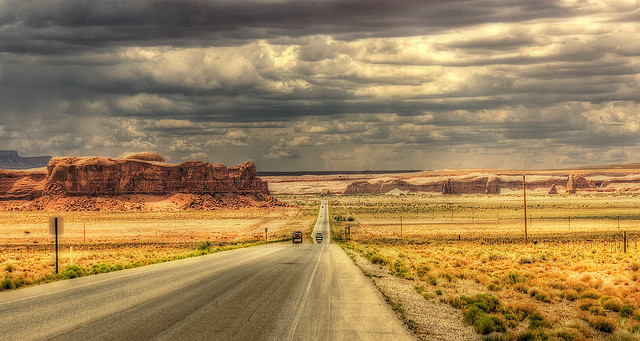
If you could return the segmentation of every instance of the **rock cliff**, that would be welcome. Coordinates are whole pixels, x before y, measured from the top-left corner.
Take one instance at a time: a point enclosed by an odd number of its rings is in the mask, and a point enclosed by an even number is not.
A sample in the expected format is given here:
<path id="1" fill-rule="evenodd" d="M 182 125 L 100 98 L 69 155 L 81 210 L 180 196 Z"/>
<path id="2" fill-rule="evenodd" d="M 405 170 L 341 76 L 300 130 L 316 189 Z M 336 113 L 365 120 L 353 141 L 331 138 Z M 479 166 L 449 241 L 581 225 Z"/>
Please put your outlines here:
<path id="1" fill-rule="evenodd" d="M 596 190 L 596 186 L 594 182 L 587 180 L 584 176 L 576 174 L 571 174 L 568 178 L 566 186 L 566 193 L 571 194 L 575 194 L 578 189 Z"/>
<path id="2" fill-rule="evenodd" d="M 209 205 L 224 206 L 224 201 L 228 199 L 236 203 L 255 203 L 259 205 L 269 205 L 277 203 L 269 193 L 267 183 L 256 177 L 256 167 L 252 161 L 233 167 L 229 167 L 196 161 L 190 161 L 178 165 L 165 163 L 162 156 L 152 153 L 133 154 L 121 159 L 101 157 L 67 157 L 50 159 L 46 171 L 0 171 L 0 200 L 31 200 L 39 198 L 82 197 L 115 197 L 133 195 L 173 196 L 178 193 L 200 195 L 218 203 Z M 199 202 L 189 196 L 192 202 Z"/>
<path id="3" fill-rule="evenodd" d="M 507 189 L 521 191 L 522 187 L 522 178 L 518 176 L 500 176 L 492 174 L 477 174 L 475 175 L 456 176 L 443 179 L 441 177 L 425 178 L 414 180 L 420 182 L 415 184 L 401 179 L 391 179 L 383 181 L 374 182 L 364 181 L 356 181 L 347 186 L 344 194 L 387 193 L 392 190 L 397 189 L 412 192 L 431 192 L 445 194 L 500 194 L 502 189 Z M 527 180 L 527 189 L 532 190 L 540 188 L 548 189 L 554 186 L 564 186 L 567 182 L 566 178 L 556 177 L 540 177 L 536 179 Z"/>

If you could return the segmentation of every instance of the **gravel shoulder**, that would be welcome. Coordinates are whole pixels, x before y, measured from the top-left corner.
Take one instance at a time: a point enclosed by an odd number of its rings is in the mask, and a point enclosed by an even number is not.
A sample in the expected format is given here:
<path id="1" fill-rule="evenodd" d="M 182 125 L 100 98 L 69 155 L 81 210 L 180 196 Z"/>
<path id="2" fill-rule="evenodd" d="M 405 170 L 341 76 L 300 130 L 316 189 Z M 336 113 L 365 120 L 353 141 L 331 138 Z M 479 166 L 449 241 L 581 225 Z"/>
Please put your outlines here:
<path id="1" fill-rule="evenodd" d="M 370 262 L 358 253 L 348 249 L 343 248 L 365 275 L 371 279 L 376 287 L 385 295 L 401 318 L 417 338 L 421 340 L 441 340 L 446 341 L 469 340 L 481 340 L 480 336 L 474 331 L 473 327 L 464 324 L 461 312 L 453 307 L 438 302 L 434 299 L 428 300 L 416 292 L 413 282 L 405 279 L 401 279 L 391 275 L 388 268 Z"/>

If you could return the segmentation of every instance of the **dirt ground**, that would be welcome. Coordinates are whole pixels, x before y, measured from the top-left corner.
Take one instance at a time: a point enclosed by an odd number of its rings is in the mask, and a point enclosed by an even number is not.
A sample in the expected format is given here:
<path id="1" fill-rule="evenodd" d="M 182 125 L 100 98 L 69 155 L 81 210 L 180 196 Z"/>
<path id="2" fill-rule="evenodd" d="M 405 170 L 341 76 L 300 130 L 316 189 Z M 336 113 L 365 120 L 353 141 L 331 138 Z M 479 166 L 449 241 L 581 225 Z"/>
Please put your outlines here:
<path id="1" fill-rule="evenodd" d="M 277 207 L 273 208 L 251 208 L 186 211 L 182 210 L 160 211 L 88 212 L 0 211 L 0 278 L 6 278 L 2 289 L 31 284 L 52 274 L 55 267 L 55 256 L 54 237 L 49 234 L 49 216 L 63 217 L 63 233 L 59 239 L 59 269 L 75 265 L 85 269 L 106 264 L 107 268 L 136 266 L 188 256 L 197 251 L 211 251 L 247 243 L 264 242 L 266 229 L 266 241 L 274 241 L 288 238 L 293 230 L 308 231 L 314 224 L 317 207 Z"/>

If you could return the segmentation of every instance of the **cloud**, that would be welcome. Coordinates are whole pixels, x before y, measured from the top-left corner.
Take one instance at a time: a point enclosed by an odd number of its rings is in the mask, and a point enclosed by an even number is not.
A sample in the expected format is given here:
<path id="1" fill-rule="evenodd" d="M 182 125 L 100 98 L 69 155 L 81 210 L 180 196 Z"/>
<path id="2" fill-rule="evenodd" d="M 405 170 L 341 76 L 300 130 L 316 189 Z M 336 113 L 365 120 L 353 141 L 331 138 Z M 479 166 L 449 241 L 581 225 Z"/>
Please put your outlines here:
<path id="1" fill-rule="evenodd" d="M 125 150 L 151 150 L 165 155 L 172 163 L 196 156 L 231 165 L 252 158 L 262 169 L 307 168 L 425 168 L 460 166 L 549 166 L 598 163 L 598 150 L 611 161 L 633 160 L 640 150 L 638 104 L 640 100 L 640 43 L 637 5 L 623 1 L 565 1 L 441 0 L 433 1 L 343 0 L 185 1 L 141 0 L 135 2 L 63 0 L 36 2 L 9 0 L 0 3 L 0 142 L 2 146 L 33 155 L 120 155 Z"/>
<path id="2" fill-rule="evenodd" d="M 277 151 L 271 152 L 263 156 L 263 159 L 270 160 L 292 159 L 300 159 L 300 155 L 298 153 L 290 151 L 280 150 L 281 151 Z"/>

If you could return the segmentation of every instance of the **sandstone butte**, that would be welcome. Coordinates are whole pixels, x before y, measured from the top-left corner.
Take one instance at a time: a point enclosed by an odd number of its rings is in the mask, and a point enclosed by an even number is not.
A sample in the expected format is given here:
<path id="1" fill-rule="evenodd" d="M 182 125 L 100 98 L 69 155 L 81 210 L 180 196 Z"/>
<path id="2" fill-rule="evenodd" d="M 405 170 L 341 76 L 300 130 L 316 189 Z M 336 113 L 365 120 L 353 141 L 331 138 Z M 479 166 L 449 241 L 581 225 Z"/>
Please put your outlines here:
<path id="1" fill-rule="evenodd" d="M 405 179 L 367 180 L 354 181 L 346 187 L 343 194 L 379 194 L 388 193 L 396 189 L 405 192 L 426 192 L 446 194 L 499 194 L 501 190 L 522 191 L 522 175 L 471 174 L 454 176 L 444 178 L 440 175 L 433 176 L 423 174 L 423 175 Z M 542 189 L 549 194 L 559 194 L 558 188 L 563 188 L 565 194 L 574 194 L 578 192 L 591 192 L 640 191 L 640 177 L 637 171 L 631 174 L 610 174 L 603 176 L 603 172 L 599 172 L 595 175 L 596 180 L 590 180 L 581 174 L 575 174 L 561 175 L 553 173 L 528 177 L 526 186 L 528 190 Z"/>
<path id="2" fill-rule="evenodd" d="M 252 161 L 233 167 L 229 167 L 197 161 L 190 161 L 179 164 L 167 164 L 162 156 L 154 153 L 139 153 L 116 159 L 104 157 L 64 157 L 51 159 L 45 170 L 18 171 L 0 170 L 0 200 L 5 202 L 12 201 L 32 201 L 29 205 L 19 206 L 28 209 L 133 209 L 143 207 L 139 205 L 126 205 L 128 197 L 142 195 L 164 197 L 175 203 L 181 208 L 209 208 L 227 206 L 267 206 L 282 205 L 270 195 L 267 183 L 256 176 L 256 166 Z"/>

